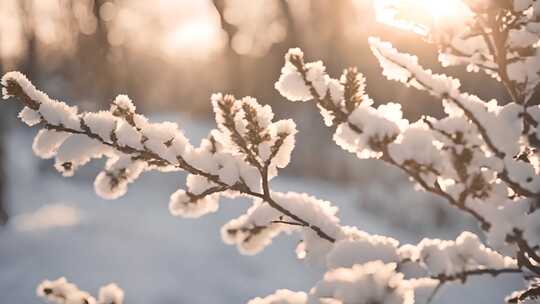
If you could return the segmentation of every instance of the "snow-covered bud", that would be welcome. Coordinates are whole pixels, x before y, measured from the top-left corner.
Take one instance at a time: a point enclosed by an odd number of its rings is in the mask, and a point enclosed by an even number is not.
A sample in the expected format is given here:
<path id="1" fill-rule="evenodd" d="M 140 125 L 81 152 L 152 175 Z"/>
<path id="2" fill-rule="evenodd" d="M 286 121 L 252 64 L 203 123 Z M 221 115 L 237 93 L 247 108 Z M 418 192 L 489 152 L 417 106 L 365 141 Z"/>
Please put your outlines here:
<path id="1" fill-rule="evenodd" d="M 38 296 L 45 299 L 51 303 L 58 304 L 96 304 L 96 300 L 86 292 L 79 290 L 77 286 L 73 284 L 68 282 L 64 277 L 58 279 L 53 281 L 45 280 L 38 286 L 36 291 Z"/>
<path id="2" fill-rule="evenodd" d="M 196 218 L 209 213 L 217 211 L 219 206 L 219 194 L 199 194 L 199 195 L 181 190 L 179 190 L 172 194 L 170 199 L 169 208 L 172 215 L 176 216 L 180 216 L 188 218 Z"/>
<path id="3" fill-rule="evenodd" d="M 343 98 L 345 103 L 345 108 L 349 114 L 351 113 L 361 104 L 365 97 L 365 89 L 366 87 L 365 78 L 362 74 L 358 72 L 357 68 L 350 68 L 343 71 L 340 81 L 344 89 L 341 98 Z M 333 100 L 336 101 L 339 95 L 330 90 Z"/>
<path id="4" fill-rule="evenodd" d="M 305 82 L 304 76 L 301 72 L 305 70 L 303 58 L 303 54 L 301 50 L 297 48 L 289 50 L 285 57 L 285 64 L 281 71 L 281 75 L 279 79 L 275 84 L 275 88 L 280 92 L 280 94 L 291 101 L 307 101 L 313 99 L 310 89 Z"/>
<path id="5" fill-rule="evenodd" d="M 110 112 L 115 116 L 123 118 L 127 121 L 130 125 L 135 126 L 134 117 L 136 109 L 135 105 L 133 103 L 130 98 L 126 95 L 118 95 L 115 99 L 111 105 Z"/>
<path id="6" fill-rule="evenodd" d="M 267 296 L 263 298 L 259 297 L 249 301 L 248 304 L 307 304 L 307 294 L 303 292 L 294 292 L 289 290 L 281 289 L 282 290 L 277 290 L 274 294 Z"/>
<path id="7" fill-rule="evenodd" d="M 340 268 L 327 272 L 322 280 L 311 290 L 308 303 L 320 303 L 324 300 L 333 300 L 340 303 L 374 303 L 397 304 L 414 304 L 414 290 L 408 287 L 404 282 L 404 276 L 400 273 L 396 273 L 396 263 L 386 264 L 380 261 L 375 261 L 360 265 L 355 265 L 351 268 Z"/>
<path id="8" fill-rule="evenodd" d="M 111 283 L 107 285 L 100 288 L 98 298 L 98 304 L 123 304 L 124 300 L 124 291 L 115 284 Z"/>

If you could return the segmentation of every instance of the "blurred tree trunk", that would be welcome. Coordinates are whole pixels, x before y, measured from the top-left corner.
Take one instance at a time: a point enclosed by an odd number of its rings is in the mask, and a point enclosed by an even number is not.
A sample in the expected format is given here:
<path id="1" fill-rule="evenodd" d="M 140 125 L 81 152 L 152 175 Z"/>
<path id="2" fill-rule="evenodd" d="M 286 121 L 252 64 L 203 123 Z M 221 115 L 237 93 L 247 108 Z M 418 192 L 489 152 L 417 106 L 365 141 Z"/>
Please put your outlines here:
<path id="1" fill-rule="evenodd" d="M 93 36 L 93 41 L 96 47 L 95 49 L 97 53 L 95 57 L 98 61 L 93 65 L 94 69 L 94 78 L 100 87 L 101 89 L 100 96 L 98 96 L 100 103 L 106 107 L 108 107 L 116 86 L 116 79 L 114 71 L 111 66 L 109 58 L 111 51 L 111 47 L 108 40 L 108 30 L 107 25 L 100 15 L 100 9 L 108 0 L 94 0 L 93 12 L 97 22 L 97 26 L 96 31 Z"/>
<path id="2" fill-rule="evenodd" d="M 5 225 L 8 219 L 7 206 L 6 184 L 7 178 L 5 165 L 6 161 L 5 148 L 4 150 L 5 144 L 5 128 L 4 115 L 3 113 L 1 118 L 0 116 L 0 225 Z M 1 112 L 4 113 L 4 111 Z"/>
<path id="3" fill-rule="evenodd" d="M 36 79 L 37 73 L 37 41 L 33 27 L 33 10 L 32 1 L 20 1 L 19 6 L 24 22 L 26 41 L 26 52 L 21 67 L 22 72 L 30 79 Z M 9 218 L 8 210 L 7 183 L 8 176 L 7 171 L 6 138 L 6 133 L 7 125 L 6 120 L 8 115 L 11 111 L 4 109 L 0 113 L 0 225 L 5 225 Z M 0 75 L 4 73 L 4 67 L 1 57 L 0 60 Z"/>
<path id="4" fill-rule="evenodd" d="M 286 20 L 287 34 L 285 40 L 273 46 L 264 57 L 260 58 L 247 55 L 238 55 L 232 46 L 232 41 L 237 31 L 236 27 L 228 23 L 225 18 L 226 0 L 213 0 L 213 3 L 220 17 L 221 26 L 228 36 L 228 45 L 223 55 L 226 60 L 226 71 L 228 86 L 227 91 L 232 93 L 237 96 L 256 96 L 261 99 L 269 101 L 277 96 L 273 87 L 275 75 L 280 71 L 283 61 L 283 57 L 288 48 L 296 46 L 297 41 L 297 37 L 293 18 L 286 0 L 279 0 L 278 2 L 282 16 Z M 266 71 L 261 74 L 261 70 Z"/>
<path id="5" fill-rule="evenodd" d="M 26 45 L 26 52 L 22 64 L 21 69 L 24 74 L 30 79 L 35 81 L 37 72 L 38 61 L 37 52 L 37 40 L 34 28 L 34 16 L 33 1 L 20 1 L 19 3 L 22 16 L 22 20 L 24 20 L 25 35 Z"/>
<path id="6" fill-rule="evenodd" d="M 6 114 L 7 110 L 5 109 L 0 112 L 0 225 L 4 225 L 8 222 L 6 184 L 7 180 L 6 167 L 5 142 L 5 138 L 6 122 L 5 124 Z M 0 59 L 0 74 L 4 73 L 1 57 Z"/>
<path id="7" fill-rule="evenodd" d="M 72 72 L 73 75 L 78 75 L 76 84 L 78 92 L 85 92 L 86 96 L 94 99 L 96 102 L 95 108 L 107 108 L 112 100 L 114 91 L 116 86 L 116 74 L 111 66 L 108 56 L 111 50 L 111 47 L 108 41 L 108 30 L 107 25 L 101 17 L 99 12 L 102 5 L 107 2 L 115 2 L 104 0 L 94 0 L 92 4 L 92 13 L 97 21 L 95 32 L 90 34 L 79 33 L 77 52 L 77 61 Z M 93 93 L 91 97 L 88 88 L 88 83 L 92 83 L 92 89 Z"/>
<path id="8" fill-rule="evenodd" d="M 226 0 L 213 0 L 213 3 L 220 17 L 221 26 L 227 35 L 227 46 L 223 55 L 226 60 L 226 66 L 225 66 L 227 78 L 227 91 L 237 97 L 245 93 L 245 88 L 243 76 L 243 64 L 241 56 L 236 53 L 232 47 L 232 41 L 237 29 L 225 20 L 225 15 L 224 13 L 226 5 Z"/>

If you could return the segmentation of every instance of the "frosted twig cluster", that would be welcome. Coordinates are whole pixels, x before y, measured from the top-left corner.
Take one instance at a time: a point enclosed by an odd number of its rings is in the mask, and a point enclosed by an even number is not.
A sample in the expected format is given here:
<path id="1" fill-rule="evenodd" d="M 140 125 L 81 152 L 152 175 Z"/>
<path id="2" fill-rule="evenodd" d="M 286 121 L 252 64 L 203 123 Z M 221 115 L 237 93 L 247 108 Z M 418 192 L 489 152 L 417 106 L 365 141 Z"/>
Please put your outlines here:
<path id="1" fill-rule="evenodd" d="M 451 205 L 477 220 L 486 237 L 487 245 L 474 233 L 464 232 L 454 240 L 425 239 L 417 244 L 402 244 L 389 237 L 369 234 L 355 227 L 340 225 L 337 208 L 331 203 L 303 193 L 271 191 L 270 182 L 289 163 L 297 132 L 293 120 L 274 121 L 271 107 L 261 105 L 253 98 L 216 94 L 211 97 L 217 126 L 198 147 L 192 145 L 177 125 L 169 122 L 153 123 L 139 113 L 128 96 L 119 95 L 108 110 L 95 113 L 82 112 L 39 91 L 19 72 L 10 72 L 2 78 L 3 98 L 15 97 L 25 106 L 18 116 L 28 125 L 41 127 L 32 147 L 39 157 L 55 159 L 55 167 L 67 177 L 92 159 L 106 157 L 109 161 L 95 180 L 96 193 L 105 198 L 113 199 L 125 194 L 128 185 L 148 170 L 188 172 L 186 186 L 171 195 L 169 209 L 174 216 L 197 217 L 217 211 L 221 195 L 253 199 L 253 205 L 242 216 L 227 223 L 221 231 L 224 242 L 237 246 L 242 254 L 257 254 L 282 233 L 297 233 L 301 239 L 296 250 L 298 258 L 323 266 L 326 273 L 309 292 L 278 290 L 275 294 L 251 300 L 249 304 L 292 303 L 424 303 L 432 301 L 438 290 L 447 282 L 466 282 L 470 276 L 520 274 L 528 281 L 527 288 L 508 297 L 510 303 L 523 303 L 536 299 L 540 293 L 540 238 L 537 232 L 540 228 L 540 161 L 538 156 L 540 108 L 529 101 L 539 81 L 540 2 L 531 0 L 499 1 L 454 1 L 462 11 L 459 18 L 426 24 L 407 19 L 400 0 L 383 0 L 376 3 L 380 21 L 418 34 L 439 47 L 439 56 L 444 66 L 465 64 L 469 71 L 484 71 L 502 83 L 512 100 L 501 104 L 461 91 L 460 80 L 423 68 L 416 56 L 400 52 L 388 42 L 372 37 L 368 41 L 387 78 L 428 93 L 442 102 L 446 116 L 440 119 L 426 116 L 414 123 L 404 119 L 399 103 L 390 103 L 377 106 L 365 92 L 366 80 L 356 68 L 347 68 L 339 78 L 329 76 L 322 61 L 306 62 L 301 49 L 292 49 L 286 54 L 284 67 L 275 87 L 289 101 L 312 101 L 319 109 L 326 125 L 334 129 L 334 142 L 362 159 L 378 159 L 405 172 L 423 190 L 440 196 Z M 45 283 L 54 286 L 41 293 L 60 303 L 90 303 L 86 294 L 64 280 Z"/>

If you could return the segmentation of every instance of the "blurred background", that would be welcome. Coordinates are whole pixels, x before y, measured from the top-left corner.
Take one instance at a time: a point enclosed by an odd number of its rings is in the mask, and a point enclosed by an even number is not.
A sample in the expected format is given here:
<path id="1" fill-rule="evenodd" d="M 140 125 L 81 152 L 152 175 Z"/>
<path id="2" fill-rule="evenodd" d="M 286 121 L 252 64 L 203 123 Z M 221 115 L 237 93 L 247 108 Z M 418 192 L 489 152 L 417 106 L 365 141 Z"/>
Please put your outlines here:
<path id="1" fill-rule="evenodd" d="M 415 191 L 408 179 L 395 169 L 373 161 L 362 161 L 340 149 L 332 141 L 332 131 L 324 127 L 316 108 L 307 104 L 285 102 L 274 89 L 287 50 L 292 47 L 302 47 L 308 61 L 323 60 L 331 76 L 338 77 L 344 68 L 355 65 L 367 77 L 368 93 L 377 103 L 400 102 L 408 119 L 415 120 L 424 114 L 440 116 L 442 112 L 440 101 L 382 78 L 379 66 L 367 45 L 368 36 L 378 36 L 391 41 L 402 50 L 417 54 L 424 65 L 440 72 L 436 50 L 416 36 L 377 24 L 371 0 L 153 0 L 0 0 L 0 71 L 18 70 L 51 96 L 90 111 L 105 109 L 117 94 L 128 94 L 135 102 L 139 110 L 156 120 L 176 120 L 196 144 L 213 126 L 209 97 L 214 92 L 232 93 L 237 96 L 254 96 L 263 104 L 270 104 L 279 118 L 293 118 L 298 124 L 297 146 L 291 163 L 275 186 L 278 190 L 307 191 L 340 206 L 342 221 L 373 233 L 384 233 L 406 242 L 415 242 L 424 237 L 454 238 L 462 230 L 477 231 L 476 224 L 431 195 Z M 178 220 L 167 214 L 168 195 L 183 183 L 177 176 L 149 174 L 131 187 L 132 192 L 117 202 L 104 202 L 93 194 L 92 182 L 100 163 L 82 170 L 71 180 L 61 179 L 48 161 L 40 161 L 31 155 L 31 142 L 36 130 L 28 130 L 16 121 L 16 103 L 6 103 L 0 109 L 0 220 L 4 225 L 0 232 L 0 302 L 34 303 L 33 287 L 42 279 L 63 275 L 91 289 L 109 281 L 116 281 L 127 290 L 129 303 L 241 303 L 254 296 L 267 294 L 278 288 L 307 289 L 318 278 L 292 257 L 295 240 L 283 240 L 259 256 L 247 259 L 219 241 L 219 227 L 249 206 L 249 202 L 223 203 L 223 211 L 199 221 Z M 503 103 L 507 98 L 501 86 L 483 74 L 472 74 L 456 68 L 444 71 L 461 78 L 465 89 L 486 99 L 497 98 Z M 479 301 L 498 299 L 517 282 L 513 278 L 492 294 L 481 293 L 474 286 L 467 292 L 459 292 L 459 297 L 475 296 Z M 456 294 L 448 291 L 446 298 L 455 300 Z"/>

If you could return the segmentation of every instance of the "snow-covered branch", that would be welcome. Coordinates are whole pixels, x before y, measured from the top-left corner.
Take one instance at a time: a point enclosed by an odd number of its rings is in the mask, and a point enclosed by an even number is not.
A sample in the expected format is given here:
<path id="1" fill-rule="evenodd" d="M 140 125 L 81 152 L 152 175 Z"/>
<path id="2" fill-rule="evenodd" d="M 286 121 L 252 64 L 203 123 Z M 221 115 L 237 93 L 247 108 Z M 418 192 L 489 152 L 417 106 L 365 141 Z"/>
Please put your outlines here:
<path id="1" fill-rule="evenodd" d="M 482 71 L 502 82 L 513 102 L 523 107 L 522 121 L 525 135 L 530 128 L 536 128 L 538 120 L 529 114 L 529 108 L 533 94 L 540 81 L 539 72 L 539 55 L 537 43 L 540 36 L 538 25 L 540 21 L 540 6 L 536 0 L 496 1 L 463 1 L 459 0 L 451 1 L 446 9 L 455 13 L 444 14 L 434 22 L 409 18 L 412 12 L 419 9 L 406 6 L 407 1 L 393 0 L 377 1 L 376 8 L 379 21 L 406 31 L 411 31 L 422 36 L 427 42 L 436 45 L 439 50 L 439 59 L 444 66 L 466 65 L 468 71 L 475 72 Z M 537 141 L 533 136 L 530 141 Z"/>
<path id="2" fill-rule="evenodd" d="M 484 229 L 489 241 L 496 249 L 514 256 L 513 264 L 485 268 L 463 269 L 452 274 L 440 268 L 430 278 L 439 280 L 438 287 L 447 281 L 464 280 L 473 275 L 498 275 L 506 273 L 518 273 L 525 269 L 538 275 L 540 260 L 537 253 L 539 240 L 532 232 L 537 228 L 537 203 L 540 192 L 539 165 L 535 146 L 538 141 L 537 131 L 540 108 L 528 104 L 532 88 L 536 86 L 538 76 L 520 81 L 523 71 L 517 71 L 515 66 L 528 60 L 529 69 L 539 68 L 527 56 L 520 55 L 510 44 L 520 43 L 512 30 L 521 27 L 536 20 L 529 17 L 540 7 L 532 1 L 523 8 L 514 8 L 505 16 L 506 7 L 492 7 L 482 13 L 499 15 L 482 26 L 500 27 L 480 34 L 493 58 L 484 55 L 479 67 L 486 67 L 487 72 L 497 76 L 505 85 L 514 102 L 501 106 L 494 100 L 487 102 L 476 96 L 461 92 L 459 80 L 440 74 L 435 74 L 419 65 L 417 57 L 399 52 L 389 43 L 371 37 L 369 43 L 387 78 L 429 93 L 442 101 L 447 117 L 440 119 L 426 116 L 414 123 L 403 120 L 399 104 L 387 104 L 375 108 L 370 98 L 365 93 L 365 78 L 355 69 L 346 69 L 339 80 L 328 75 L 322 62 L 305 63 L 302 50 L 292 48 L 285 57 L 285 65 L 275 87 L 285 97 L 291 101 L 303 101 L 314 100 L 322 115 L 326 125 L 336 127 L 334 139 L 338 145 L 362 158 L 375 158 L 400 168 L 423 189 L 443 197 L 451 204 L 476 218 Z M 435 30 L 440 34 L 443 28 L 425 29 L 433 43 L 448 42 L 446 36 L 434 36 Z M 403 26 L 403 21 L 391 24 L 410 30 L 419 28 Z M 458 50 L 464 58 L 468 53 L 453 45 L 451 49 Z M 400 2 L 389 0 L 392 4 L 392 9 L 396 9 Z M 394 18 L 401 15 L 394 12 L 384 16 Z M 438 242 L 436 248 L 450 249 Z M 475 38 L 471 35 L 459 37 L 466 40 Z M 468 32 L 476 28 L 463 26 Z M 411 259 L 422 264 L 427 262 Z"/>
<path id="3" fill-rule="evenodd" d="M 499 173 L 499 177 L 504 181 L 519 195 L 530 197 L 536 197 L 540 194 L 517 181 L 513 180 L 509 175 L 513 170 L 506 167 L 512 165 L 519 166 L 513 162 L 512 158 L 519 153 L 519 140 L 523 130 L 516 122 L 523 114 L 520 107 L 512 103 L 499 108 L 494 100 L 488 104 L 476 96 L 459 92 L 459 80 L 443 75 L 434 75 L 428 70 L 423 69 L 417 62 L 417 57 L 400 53 L 388 43 L 382 42 L 375 38 L 370 38 L 370 44 L 373 51 L 381 63 L 385 74 L 389 79 L 401 81 L 407 85 L 430 92 L 434 96 L 442 99 L 455 105 L 463 112 L 463 116 L 469 120 L 474 125 L 490 151 L 502 161 L 502 169 Z M 405 78 L 394 78 L 391 74 L 396 72 L 408 76 Z M 447 108 L 446 111 L 453 116 L 452 109 Z M 505 130 L 505 137 L 501 136 Z"/>
<path id="4" fill-rule="evenodd" d="M 273 199 L 268 184 L 270 179 L 277 175 L 277 169 L 287 166 L 294 145 L 295 125 L 290 119 L 272 123 L 273 113 L 269 106 L 262 107 L 252 98 L 236 99 L 232 96 L 217 94 L 212 97 L 218 129 L 212 131 L 208 139 L 203 142 L 200 147 L 193 147 L 176 124 L 168 122 L 160 123 L 151 123 L 143 116 L 135 112 L 135 107 L 126 95 L 120 95 L 114 100 L 110 110 L 93 113 L 78 113 L 76 108 L 51 99 L 45 94 L 39 91 L 20 73 L 10 72 L 2 78 L 4 98 L 17 97 L 25 107 L 18 116 L 29 126 L 41 124 L 42 128 L 35 139 L 33 147 L 37 155 L 44 158 L 56 157 L 56 168 L 66 176 L 71 176 L 77 168 L 95 158 L 108 157 L 106 168 L 95 180 L 96 192 L 104 198 L 113 199 L 122 196 L 127 190 L 127 185 L 137 179 L 142 172 L 150 170 L 169 171 L 188 171 L 187 190 L 180 190 L 171 195 L 170 210 L 173 215 L 192 217 L 197 217 L 217 210 L 219 195 L 225 193 L 232 195 L 241 194 L 264 200 L 282 216 L 313 230 L 321 238 L 333 242 L 334 238 L 315 225 L 286 209 Z"/>
<path id="5" fill-rule="evenodd" d="M 297 249 L 298 257 L 322 264 L 329 269 L 325 279 L 308 295 L 284 292 L 294 299 L 325 299 L 337 295 L 327 288 L 347 288 L 337 274 L 346 273 L 359 276 L 358 284 L 371 277 L 403 278 L 398 285 L 379 286 L 401 300 L 409 299 L 411 293 L 444 282 L 473 275 L 513 272 L 518 270 L 513 259 L 498 255 L 483 246 L 475 235 L 466 235 L 454 242 L 447 243 L 437 240 L 426 240 L 419 244 L 399 246 L 399 242 L 390 238 L 368 234 L 356 228 L 341 226 L 337 214 L 337 208 L 326 202 L 305 194 L 272 192 L 269 182 L 277 173 L 277 169 L 287 166 L 294 143 L 295 126 L 291 120 L 272 122 L 273 114 L 268 106 L 260 106 L 252 97 L 238 100 L 231 96 L 216 94 L 212 98 L 218 126 L 199 147 L 193 147 L 174 123 L 152 124 L 135 111 L 135 107 L 126 96 L 117 96 L 110 110 L 96 113 L 78 113 L 77 109 L 51 99 L 33 87 L 25 77 L 17 73 L 8 73 L 2 80 L 5 96 L 16 96 L 25 106 L 20 115 L 21 119 L 29 125 L 43 125 L 34 143 L 34 150 L 40 157 L 56 157 L 56 168 L 65 175 L 72 175 L 74 170 L 94 158 L 104 156 L 109 158 L 105 170 L 96 178 L 97 193 L 107 198 L 115 198 L 127 191 L 127 184 L 133 181 L 143 172 L 149 170 L 172 171 L 187 170 L 187 190 L 179 190 L 171 196 L 170 209 L 173 215 L 195 217 L 217 210 L 219 194 L 242 195 L 254 198 L 254 204 L 245 215 L 231 221 L 222 228 L 224 242 L 237 245 L 242 254 L 255 254 L 271 243 L 273 238 L 283 232 L 300 234 L 302 239 Z M 349 101 L 328 109 L 347 117 L 352 116 L 367 98 L 363 94 L 364 81 L 356 70 L 347 70 L 344 78 L 348 83 L 336 92 L 348 97 Z M 415 265 L 426 273 L 422 279 L 406 279 L 402 269 L 408 265 Z M 373 147 L 388 145 L 397 138 L 398 133 L 370 141 Z M 426 179 L 421 173 L 435 174 L 435 165 L 418 168 L 417 178 Z M 407 161 L 394 155 L 396 164 L 411 171 Z M 467 259 L 457 260 L 448 253 L 451 246 L 457 246 L 454 253 Z M 472 237 L 468 251 L 456 249 Z M 375 116 L 392 126 L 391 117 Z M 386 271 L 371 273 L 381 266 Z M 400 131 L 398 125 L 387 130 Z M 390 153 L 391 149 L 387 147 L 384 153 Z"/>
<path id="6" fill-rule="evenodd" d="M 377 105 L 365 92 L 366 80 L 357 68 L 346 69 L 338 80 L 329 76 L 322 61 L 305 62 L 301 49 L 291 49 L 285 56 L 285 64 L 275 87 L 289 101 L 314 101 L 326 125 L 335 129 L 333 138 L 337 145 L 363 159 L 377 159 L 402 170 L 423 190 L 440 196 L 453 206 L 475 218 L 484 230 L 487 246 L 475 233 L 463 232 L 454 240 L 425 239 L 417 244 L 402 244 L 390 237 L 370 234 L 357 228 L 341 224 L 337 208 L 330 202 L 302 193 L 273 191 L 270 182 L 290 161 L 295 142 L 296 126 L 292 120 L 274 121 L 273 110 L 250 97 L 238 99 L 231 95 L 215 94 L 211 98 L 217 126 L 198 147 L 194 147 L 175 123 L 152 123 L 137 111 L 128 96 L 119 95 L 107 111 L 89 113 L 52 99 L 37 89 L 19 72 L 5 74 L 1 81 L 3 98 L 16 97 L 24 107 L 18 116 L 28 125 L 42 127 L 33 143 L 34 153 L 43 158 L 55 158 L 55 167 L 65 176 L 72 176 L 77 169 L 95 158 L 108 157 L 105 168 L 95 180 L 96 193 L 105 198 L 116 199 L 126 193 L 128 185 L 146 171 L 187 171 L 186 187 L 171 194 L 169 209 L 174 216 L 197 217 L 218 210 L 221 195 L 253 199 L 253 205 L 242 215 L 223 226 L 221 233 L 224 242 L 236 246 L 242 254 L 257 254 L 282 233 L 299 235 L 301 239 L 296 249 L 297 257 L 324 268 L 326 274 L 307 292 L 294 292 L 282 289 L 269 296 L 251 300 L 249 304 L 292 303 L 429 303 L 442 285 L 451 282 L 466 283 L 470 277 L 518 274 L 530 282 L 528 287 L 511 295 L 507 302 L 523 303 L 540 295 L 540 235 L 540 156 L 537 151 L 540 141 L 540 107 L 529 102 L 540 79 L 540 2 L 532 0 L 484 1 L 452 0 L 461 14 L 429 23 L 406 18 L 411 9 L 400 0 L 381 0 L 376 3 L 379 19 L 383 22 L 422 35 L 427 42 L 438 45 L 440 61 L 446 66 L 466 64 L 469 71 L 482 70 L 503 83 L 513 102 L 500 104 L 461 91 L 460 80 L 423 68 L 416 56 L 400 52 L 389 43 L 371 37 L 368 42 L 387 78 L 428 93 L 441 101 L 446 115 L 440 119 L 426 116 L 415 122 L 405 120 L 399 103 Z M 115 285 L 104 286 L 97 300 L 62 278 L 56 281 L 45 281 L 38 288 L 38 294 L 54 303 L 83 303 L 120 304 L 124 293 Z"/>
<path id="7" fill-rule="evenodd" d="M 418 154 L 413 150 L 422 144 L 415 139 L 427 135 L 434 139 L 434 134 L 429 134 L 426 126 L 419 123 L 412 125 L 402 118 L 401 107 L 397 104 L 387 104 L 374 109 L 372 100 L 364 93 L 365 79 L 356 69 L 346 69 L 340 80 L 331 79 L 324 71 L 324 67 L 321 62 L 313 63 L 304 63 L 303 54 L 299 49 L 293 49 L 286 56 L 286 63 L 282 71 L 282 75 L 276 84 L 276 88 L 286 97 L 291 100 L 297 100 L 296 91 L 310 92 L 302 100 L 314 99 L 321 112 L 327 125 L 338 127 L 334 136 L 336 143 L 346 150 L 355 153 L 361 158 L 378 158 L 401 169 L 417 182 L 425 190 L 438 195 L 446 199 L 453 205 L 469 213 L 482 223 L 485 227 L 489 227 L 489 223 L 477 212 L 464 204 L 465 197 L 455 197 L 444 191 L 439 182 L 434 179 L 443 172 L 435 167 L 434 159 L 420 159 L 408 158 Z M 396 141 L 401 133 L 410 135 L 398 145 Z M 443 167 L 444 158 L 438 158 L 438 167 Z M 476 187 L 481 188 L 481 180 L 477 177 Z M 426 140 L 426 146 L 433 146 L 432 151 L 438 150 Z M 321 75 L 315 77 L 316 72 Z"/>
<path id="8" fill-rule="evenodd" d="M 76 285 L 69 282 L 63 277 L 53 281 L 45 280 L 37 287 L 37 295 L 50 303 L 57 304 L 124 304 L 124 292 L 116 284 L 112 283 L 104 286 L 99 289 L 98 298 L 96 299 L 88 293 L 79 289 Z"/>

